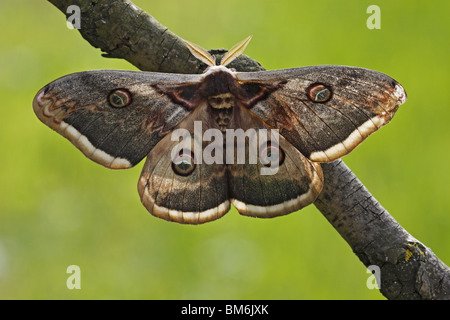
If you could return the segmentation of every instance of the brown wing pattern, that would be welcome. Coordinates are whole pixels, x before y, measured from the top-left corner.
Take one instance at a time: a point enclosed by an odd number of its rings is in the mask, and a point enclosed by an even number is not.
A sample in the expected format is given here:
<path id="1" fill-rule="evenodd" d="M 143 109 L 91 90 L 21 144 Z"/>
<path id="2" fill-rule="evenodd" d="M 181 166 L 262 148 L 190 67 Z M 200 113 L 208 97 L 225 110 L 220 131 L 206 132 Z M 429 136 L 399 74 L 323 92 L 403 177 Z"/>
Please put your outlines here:
<path id="1" fill-rule="evenodd" d="M 359 68 L 340 66 L 318 66 L 273 71 L 235 74 L 219 69 L 204 76 L 109 70 L 82 72 L 66 76 L 52 82 L 40 90 L 33 101 L 34 111 L 41 121 L 68 139 L 90 159 L 107 167 L 115 169 L 128 168 L 135 165 L 148 155 L 139 180 L 138 189 L 142 202 L 149 212 L 161 218 L 182 223 L 199 224 L 219 218 L 229 211 L 231 202 L 242 215 L 266 218 L 287 214 L 313 202 L 321 191 L 323 180 L 320 162 L 332 161 L 350 152 L 366 138 L 391 120 L 399 106 L 406 101 L 406 93 L 400 84 L 382 73 Z M 229 129 L 244 132 L 253 131 L 259 141 L 255 150 L 248 136 L 240 145 L 227 136 L 220 147 L 224 147 L 223 161 L 209 163 L 197 162 L 199 154 L 212 149 L 208 142 L 195 136 L 195 121 L 201 122 L 201 135 L 210 128 L 224 133 Z M 171 134 L 178 128 L 194 139 L 178 151 L 179 143 Z M 267 173 L 268 164 L 260 159 L 275 152 L 279 154 L 278 165 Z M 262 142 L 259 133 L 271 130 L 280 134 L 275 140 L 267 139 Z M 216 100 L 225 97 L 231 100 L 225 105 L 219 104 Z M 238 152 L 244 153 L 245 163 L 238 161 Z M 231 163 L 227 153 L 229 148 L 234 150 Z M 256 152 L 258 157 L 256 163 L 249 160 Z M 214 108 L 208 103 L 217 103 Z"/>

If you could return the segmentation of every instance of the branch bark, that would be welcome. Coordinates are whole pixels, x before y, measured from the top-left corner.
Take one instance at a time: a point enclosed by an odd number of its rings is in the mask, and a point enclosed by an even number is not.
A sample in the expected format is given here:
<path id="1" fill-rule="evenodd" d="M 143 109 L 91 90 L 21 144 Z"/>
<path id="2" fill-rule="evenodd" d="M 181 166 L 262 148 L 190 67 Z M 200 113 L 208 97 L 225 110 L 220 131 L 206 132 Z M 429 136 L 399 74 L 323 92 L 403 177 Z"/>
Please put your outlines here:
<path id="1" fill-rule="evenodd" d="M 324 188 L 314 204 L 346 241 L 365 266 L 376 266 L 380 268 L 380 291 L 387 299 L 450 299 L 450 269 L 428 248 L 408 233 L 375 199 L 345 164 L 340 159 L 332 163 L 322 164 L 324 179 Z M 81 10 L 81 24 L 80 33 L 91 45 L 102 50 L 105 57 L 125 59 L 141 70 L 149 71 L 187 73 L 200 73 L 205 66 L 193 57 L 180 38 L 163 26 L 151 16 L 127 0 L 48 0 L 64 13 L 70 5 L 78 5 Z M 243 54 L 230 65 L 240 71 L 260 71 L 265 69 L 258 63 Z M 222 55 L 225 50 L 211 50 L 213 54 Z"/>

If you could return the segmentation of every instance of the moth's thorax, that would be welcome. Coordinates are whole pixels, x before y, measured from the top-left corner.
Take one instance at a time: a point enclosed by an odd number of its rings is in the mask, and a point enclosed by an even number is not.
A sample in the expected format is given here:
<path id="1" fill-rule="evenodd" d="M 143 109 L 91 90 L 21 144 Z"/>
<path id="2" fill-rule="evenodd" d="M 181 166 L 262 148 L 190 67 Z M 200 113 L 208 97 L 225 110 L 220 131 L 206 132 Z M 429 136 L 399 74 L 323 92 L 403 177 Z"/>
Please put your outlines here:
<path id="1" fill-rule="evenodd" d="M 210 67 L 209 69 L 215 68 L 211 72 L 207 71 L 203 79 L 201 89 L 203 96 L 207 98 L 212 96 L 216 96 L 225 93 L 234 92 L 237 85 L 237 80 L 234 73 L 228 69 L 222 66 L 217 66 L 215 67 Z"/>

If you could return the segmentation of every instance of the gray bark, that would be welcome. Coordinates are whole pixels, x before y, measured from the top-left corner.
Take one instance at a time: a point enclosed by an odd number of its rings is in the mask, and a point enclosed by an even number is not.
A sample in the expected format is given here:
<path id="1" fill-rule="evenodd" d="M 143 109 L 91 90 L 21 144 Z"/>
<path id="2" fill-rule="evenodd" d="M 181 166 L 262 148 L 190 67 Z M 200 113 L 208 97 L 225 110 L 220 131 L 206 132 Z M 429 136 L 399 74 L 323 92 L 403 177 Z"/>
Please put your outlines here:
<path id="1" fill-rule="evenodd" d="M 381 292 L 387 299 L 450 299 L 450 269 L 428 248 L 408 233 L 375 199 L 345 164 L 340 159 L 332 163 L 322 165 L 324 176 L 324 188 L 314 204 L 346 241 L 365 266 L 376 266 L 380 268 Z M 48 0 L 65 14 L 69 5 L 78 5 L 81 9 L 81 35 L 93 46 L 102 50 L 105 57 L 125 59 L 142 70 L 149 71 L 187 73 L 199 73 L 206 66 L 191 56 L 180 37 L 171 32 L 147 13 L 137 7 L 127 0 Z M 240 71 L 259 71 L 264 69 L 259 63 L 244 55 L 234 61 L 230 66 Z M 223 50 L 212 50 L 212 54 L 223 54 Z"/>

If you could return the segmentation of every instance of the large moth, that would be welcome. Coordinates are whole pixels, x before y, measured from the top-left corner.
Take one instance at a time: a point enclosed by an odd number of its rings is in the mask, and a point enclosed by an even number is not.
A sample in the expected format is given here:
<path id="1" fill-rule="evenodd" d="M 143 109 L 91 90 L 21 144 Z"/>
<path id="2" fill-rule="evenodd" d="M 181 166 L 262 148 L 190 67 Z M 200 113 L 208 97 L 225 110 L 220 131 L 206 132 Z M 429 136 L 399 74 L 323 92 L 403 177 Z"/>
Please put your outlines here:
<path id="1" fill-rule="evenodd" d="M 41 121 L 68 139 L 90 159 L 108 168 L 121 169 L 133 167 L 147 156 L 138 184 L 138 190 L 142 203 L 151 214 L 164 219 L 181 223 L 198 224 L 218 219 L 230 210 L 231 203 L 243 215 L 265 218 L 283 215 L 296 211 L 312 203 L 321 191 L 323 180 L 320 162 L 331 162 L 349 153 L 371 134 L 389 122 L 400 105 L 406 101 L 406 93 L 400 84 L 385 74 L 361 68 L 329 65 L 256 72 L 239 72 L 225 67 L 242 53 L 249 41 L 249 37 L 229 50 L 216 65 L 215 57 L 199 46 L 186 42 L 191 53 L 208 66 L 203 74 L 171 74 L 135 71 L 104 70 L 81 72 L 61 77 L 42 88 L 34 98 L 33 109 Z M 199 155 L 209 150 L 215 161 L 198 162 Z M 271 174 L 261 174 L 265 167 L 276 168 Z M 237 133 L 245 134 L 239 145 Z M 244 154 L 244 161 L 238 161 L 238 153 Z M 256 145 L 249 132 L 258 136 Z M 190 138 L 187 143 L 180 143 L 186 135 Z M 248 161 L 257 152 L 257 161 Z M 265 132 L 279 133 L 275 138 Z M 184 134 L 173 137 L 176 131 Z M 220 154 L 220 148 L 224 148 L 226 152 Z"/>

